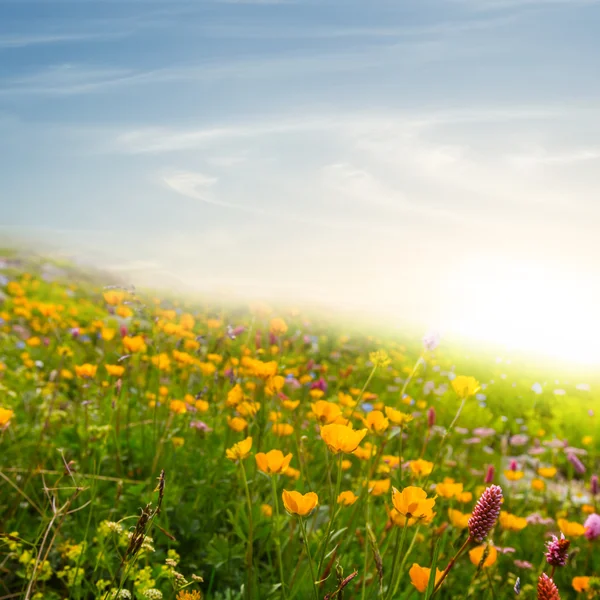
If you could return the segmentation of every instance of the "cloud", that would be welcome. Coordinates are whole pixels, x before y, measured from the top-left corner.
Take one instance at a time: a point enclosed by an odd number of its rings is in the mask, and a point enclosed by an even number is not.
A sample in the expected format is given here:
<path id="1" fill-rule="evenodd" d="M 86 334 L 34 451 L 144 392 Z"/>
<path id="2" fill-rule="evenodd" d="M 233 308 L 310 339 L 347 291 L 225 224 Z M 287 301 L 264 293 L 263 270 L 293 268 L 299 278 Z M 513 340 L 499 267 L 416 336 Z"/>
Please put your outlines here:
<path id="1" fill-rule="evenodd" d="M 600 148 L 584 148 L 556 153 L 549 153 L 543 150 L 538 150 L 533 153 L 509 155 L 507 158 L 508 162 L 522 168 L 545 166 L 566 166 L 575 165 L 592 161 L 600 160 Z"/>

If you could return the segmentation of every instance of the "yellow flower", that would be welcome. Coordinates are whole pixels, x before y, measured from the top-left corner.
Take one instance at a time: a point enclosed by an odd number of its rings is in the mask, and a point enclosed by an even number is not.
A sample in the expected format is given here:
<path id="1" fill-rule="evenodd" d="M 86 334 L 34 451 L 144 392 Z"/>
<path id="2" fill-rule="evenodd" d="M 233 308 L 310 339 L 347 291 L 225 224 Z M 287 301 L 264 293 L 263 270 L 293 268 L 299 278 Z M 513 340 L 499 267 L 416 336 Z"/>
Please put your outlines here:
<path id="1" fill-rule="evenodd" d="M 354 504 L 358 500 L 358 496 L 351 491 L 343 491 L 338 495 L 337 502 L 338 504 L 342 504 L 344 506 L 350 506 Z"/>
<path id="2" fill-rule="evenodd" d="M 238 405 L 244 398 L 244 394 L 240 384 L 236 384 L 228 393 L 227 396 L 226 405 L 229 407 L 234 407 Z"/>
<path id="3" fill-rule="evenodd" d="M 424 489 L 414 486 L 407 486 L 401 492 L 393 486 L 392 491 L 392 502 L 396 510 L 401 514 L 409 518 L 414 517 L 420 519 L 426 519 L 432 515 L 433 506 L 435 505 L 435 498 L 427 498 L 427 493 Z"/>
<path id="4" fill-rule="evenodd" d="M 272 427 L 272 431 L 276 436 L 281 437 L 285 437 L 293 434 L 294 430 L 292 425 L 285 423 L 275 423 Z"/>
<path id="5" fill-rule="evenodd" d="M 114 290 L 104 291 L 103 295 L 105 302 L 110 305 L 115 306 L 119 304 L 123 301 L 125 297 L 125 293 L 121 291 Z"/>
<path id="6" fill-rule="evenodd" d="M 248 427 L 248 422 L 244 419 L 240 417 L 231 417 L 227 417 L 228 426 L 233 430 L 237 432 L 240 432 L 244 430 Z"/>
<path id="7" fill-rule="evenodd" d="M 440 496 L 444 498 L 448 498 L 457 497 L 462 493 L 463 489 L 463 483 L 443 482 L 436 485 L 436 493 Z"/>
<path id="8" fill-rule="evenodd" d="M 553 467 L 542 467 L 538 468 L 538 475 L 545 478 L 552 478 L 556 476 L 557 471 L 556 467 L 551 466 Z"/>
<path id="9" fill-rule="evenodd" d="M 170 370 L 170 359 L 167 353 L 161 353 L 159 355 L 153 356 L 151 360 L 152 364 L 162 371 L 166 371 Z"/>
<path id="10" fill-rule="evenodd" d="M 317 400 L 321 398 L 324 394 L 324 391 L 320 389 L 316 388 L 309 391 L 309 395 L 312 399 Z"/>
<path id="11" fill-rule="evenodd" d="M 411 472 L 419 477 L 423 475 L 427 476 L 432 472 L 433 468 L 433 463 L 422 459 L 418 459 L 409 462 L 411 463 L 409 464 Z"/>
<path id="12" fill-rule="evenodd" d="M 230 448 L 226 450 L 226 456 L 228 459 L 233 461 L 242 460 L 249 456 L 252 445 L 252 437 L 248 437 L 241 441 L 236 443 Z"/>
<path id="13" fill-rule="evenodd" d="M 202 400 L 198 400 L 192 403 L 193 404 L 194 404 L 197 410 L 202 413 L 207 412 L 208 412 L 210 406 L 208 401 Z"/>
<path id="14" fill-rule="evenodd" d="M 409 575 L 413 586 L 422 594 L 427 588 L 430 576 L 431 568 L 422 567 L 414 562 L 409 571 Z M 444 572 L 436 568 L 436 572 L 435 583 L 438 583 L 443 573 Z"/>
<path id="15" fill-rule="evenodd" d="M 283 319 L 278 317 L 279 318 L 273 318 L 270 323 L 270 333 L 277 336 L 282 335 L 286 333 L 288 329 L 287 325 Z"/>
<path id="16" fill-rule="evenodd" d="M 202 600 L 202 593 L 197 590 L 190 591 L 186 590 L 180 590 L 177 595 L 176 600 Z"/>
<path id="17" fill-rule="evenodd" d="M 384 494 L 388 492 L 391 484 L 391 480 L 389 479 L 377 480 L 370 480 L 368 483 L 368 491 L 374 496 L 379 496 Z"/>
<path id="18" fill-rule="evenodd" d="M 557 524 L 561 532 L 568 538 L 573 538 L 582 536 L 585 532 L 585 528 L 582 524 L 575 522 L 571 522 L 563 518 L 559 518 L 561 519 L 557 519 Z"/>
<path id="19" fill-rule="evenodd" d="M 484 553 L 487 547 L 487 555 L 482 565 L 483 568 L 487 568 L 495 563 L 497 559 L 497 552 L 496 548 L 492 545 L 485 545 L 485 544 L 476 547 L 469 551 L 469 557 L 471 561 L 475 566 L 479 566 L 483 558 Z"/>
<path id="20" fill-rule="evenodd" d="M 125 349 L 128 353 L 141 353 L 146 352 L 147 348 L 144 339 L 140 334 L 136 336 L 127 336 L 123 337 L 122 342 Z"/>
<path id="21" fill-rule="evenodd" d="M 342 470 L 347 470 L 351 468 L 352 464 L 351 460 L 345 459 L 342 461 L 341 467 L 342 465 Z"/>
<path id="22" fill-rule="evenodd" d="M 357 402 L 353 400 L 352 396 L 341 391 L 339 392 L 338 393 L 338 398 L 339 404 L 345 407 L 352 408 L 356 406 Z"/>
<path id="23" fill-rule="evenodd" d="M 261 406 L 261 404 L 257 402 L 250 402 L 244 401 L 237 406 L 237 410 L 240 415 L 244 417 L 252 417 L 256 415 Z"/>
<path id="24" fill-rule="evenodd" d="M 111 376 L 121 377 L 126 369 L 122 366 L 118 365 L 112 365 L 106 364 L 105 367 L 107 373 Z"/>
<path id="25" fill-rule="evenodd" d="M 523 478 L 524 476 L 524 472 L 520 471 L 506 470 L 504 472 L 505 477 L 510 481 L 517 481 Z"/>
<path id="26" fill-rule="evenodd" d="M 284 489 L 282 493 L 282 498 L 285 509 L 288 513 L 300 516 L 307 516 L 318 505 L 318 498 L 317 494 L 313 492 L 309 492 L 306 494 L 302 494 L 296 491 L 288 491 Z"/>
<path id="27" fill-rule="evenodd" d="M 291 479 L 298 480 L 301 474 L 299 470 L 292 467 L 288 467 L 284 472 L 283 474 Z"/>
<path id="28" fill-rule="evenodd" d="M 584 504 L 582 507 L 582 511 L 586 514 L 591 514 L 595 512 L 595 509 L 593 505 L 588 504 Z"/>
<path id="29" fill-rule="evenodd" d="M 328 447 L 330 451 L 336 454 L 340 452 L 349 453 L 354 452 L 367 433 L 367 429 L 354 431 L 350 426 L 334 423 L 323 426 L 320 430 L 321 437 Z"/>
<path id="30" fill-rule="evenodd" d="M 295 410 L 298 406 L 300 402 L 299 400 L 294 401 L 287 399 L 289 400 L 286 400 L 282 401 L 282 406 L 287 409 L 290 410 Z"/>
<path id="31" fill-rule="evenodd" d="M 372 364 L 373 362 L 373 367 L 379 367 L 384 368 L 388 366 L 391 362 L 389 356 L 385 350 L 377 350 L 379 351 L 369 353 L 369 359 Z"/>
<path id="32" fill-rule="evenodd" d="M 183 446 L 186 440 L 182 437 L 172 437 L 171 440 L 174 447 L 175 448 L 179 448 Z"/>
<path id="33" fill-rule="evenodd" d="M 176 414 L 185 414 L 187 411 L 187 406 L 185 402 L 180 400 L 171 400 L 169 407 L 171 411 L 175 413 Z"/>
<path id="34" fill-rule="evenodd" d="M 390 422 L 396 425 L 403 426 L 407 424 L 413 420 L 413 416 L 408 414 L 390 407 L 385 406 L 385 413 Z"/>
<path id="35" fill-rule="evenodd" d="M 479 382 L 474 378 L 470 376 L 456 376 L 452 381 L 452 386 L 455 392 L 461 399 L 465 399 L 475 394 L 479 391 L 480 387 Z"/>
<path id="36" fill-rule="evenodd" d="M 448 515 L 451 523 L 455 528 L 462 529 L 466 528 L 471 515 L 470 513 L 465 514 L 460 511 L 453 509 L 448 509 Z"/>
<path id="37" fill-rule="evenodd" d="M 35 347 L 40 346 L 41 342 L 40 338 L 36 336 L 27 339 L 26 343 L 31 347 Z"/>
<path id="38" fill-rule="evenodd" d="M 526 519 L 509 513 L 502 510 L 498 518 L 500 523 L 503 528 L 512 531 L 520 531 L 526 527 L 528 523 Z"/>
<path id="39" fill-rule="evenodd" d="M 577 592 L 584 592 L 589 590 L 590 577 L 586 576 L 577 576 L 572 579 L 572 585 L 573 589 Z"/>
<path id="40" fill-rule="evenodd" d="M 378 434 L 383 433 L 387 429 L 389 425 L 389 421 L 380 410 L 373 410 L 367 414 L 366 418 L 363 418 L 363 422 L 368 429 L 372 432 Z"/>
<path id="41" fill-rule="evenodd" d="M 280 375 L 276 375 L 269 378 L 265 383 L 265 393 L 271 396 L 281 391 L 285 384 L 285 378 Z"/>
<path id="42" fill-rule="evenodd" d="M 536 491 L 544 491 L 545 487 L 545 483 L 543 480 L 539 479 L 532 479 L 531 484 L 531 488 Z"/>
<path id="43" fill-rule="evenodd" d="M 361 460 L 368 460 L 377 453 L 377 446 L 372 445 L 370 442 L 366 442 L 361 446 L 357 447 L 353 454 Z"/>
<path id="44" fill-rule="evenodd" d="M 269 475 L 284 473 L 288 468 L 292 458 L 291 452 L 284 456 L 283 452 L 278 449 L 273 449 L 266 453 L 260 452 L 255 455 L 256 463 L 259 470 Z"/>
<path id="45" fill-rule="evenodd" d="M 159 394 L 161 397 L 165 397 L 168 396 L 169 392 L 168 387 L 163 385 L 159 387 Z"/>
<path id="46" fill-rule="evenodd" d="M 97 367 L 96 365 L 92 365 L 88 363 L 81 365 L 75 365 L 75 371 L 78 377 L 83 378 L 91 378 L 96 375 Z"/>
<path id="47" fill-rule="evenodd" d="M 13 410 L 0 407 L 0 428 L 3 428 L 7 426 L 12 418 L 14 417 L 14 412 Z"/>
<path id="48" fill-rule="evenodd" d="M 133 315 L 133 311 L 127 306 L 119 306 L 115 311 L 117 315 L 123 318 L 127 318 Z"/>
<path id="49" fill-rule="evenodd" d="M 221 319 L 216 319 L 212 318 L 214 319 L 207 319 L 206 323 L 208 328 L 211 329 L 217 329 L 221 327 L 222 323 Z"/>
<path id="50" fill-rule="evenodd" d="M 62 379 L 73 379 L 73 375 L 72 372 L 67 369 L 62 369 L 60 375 Z"/>
<path id="51" fill-rule="evenodd" d="M 591 435 L 587 435 L 582 438 L 582 445 L 587 446 L 591 445 L 593 442 L 593 438 Z"/>
<path id="52" fill-rule="evenodd" d="M 273 512 L 273 508 L 271 505 L 267 504 L 262 504 L 261 507 L 261 512 L 264 516 L 268 518 L 272 517 Z"/>
<path id="53" fill-rule="evenodd" d="M 321 424 L 326 425 L 335 422 L 341 414 L 341 408 L 336 404 L 323 400 L 318 400 L 317 402 L 311 403 L 311 408 L 313 413 Z"/>

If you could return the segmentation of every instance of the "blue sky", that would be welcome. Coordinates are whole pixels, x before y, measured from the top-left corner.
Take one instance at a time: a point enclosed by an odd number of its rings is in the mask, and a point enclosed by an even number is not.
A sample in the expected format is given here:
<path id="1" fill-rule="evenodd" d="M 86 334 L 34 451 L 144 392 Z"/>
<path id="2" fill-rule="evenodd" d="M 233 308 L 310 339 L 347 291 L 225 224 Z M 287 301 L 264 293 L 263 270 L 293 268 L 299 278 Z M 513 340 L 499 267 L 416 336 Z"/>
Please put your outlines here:
<path id="1" fill-rule="evenodd" d="M 116 270 L 135 283 L 157 283 L 183 289 L 321 302 L 370 310 L 479 337 L 536 339 L 539 347 L 587 344 L 589 354 L 590 327 L 600 296 L 600 194 L 600 37 L 600 2 L 571 0 L 239 1 L 0 1 L 0 194 L 3 234 L 51 244 L 56 249 Z"/>

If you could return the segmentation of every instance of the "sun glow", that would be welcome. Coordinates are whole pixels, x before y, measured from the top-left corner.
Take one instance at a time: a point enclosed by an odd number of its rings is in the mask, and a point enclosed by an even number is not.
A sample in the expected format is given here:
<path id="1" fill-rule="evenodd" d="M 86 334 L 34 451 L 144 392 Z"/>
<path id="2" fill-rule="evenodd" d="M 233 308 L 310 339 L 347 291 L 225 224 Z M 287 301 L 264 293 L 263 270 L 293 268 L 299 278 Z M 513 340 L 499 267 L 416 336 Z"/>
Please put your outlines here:
<path id="1" fill-rule="evenodd" d="M 586 364 L 600 364 L 600 321 L 598 314 L 600 282 L 583 278 L 579 274 L 563 272 L 544 264 L 485 257 L 471 260 L 451 274 L 448 280 L 447 298 L 454 298 L 447 305 L 447 314 L 443 317 L 448 329 L 455 333 L 475 340 L 501 344 L 509 348 L 538 353 Z"/>

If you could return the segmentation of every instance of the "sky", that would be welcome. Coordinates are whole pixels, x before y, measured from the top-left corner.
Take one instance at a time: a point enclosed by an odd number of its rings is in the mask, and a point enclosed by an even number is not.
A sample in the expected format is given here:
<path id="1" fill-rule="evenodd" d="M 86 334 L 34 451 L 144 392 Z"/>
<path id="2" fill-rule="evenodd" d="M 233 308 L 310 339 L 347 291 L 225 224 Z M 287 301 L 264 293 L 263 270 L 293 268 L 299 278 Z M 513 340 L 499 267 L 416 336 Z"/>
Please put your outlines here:
<path id="1" fill-rule="evenodd" d="M 292 1 L 0 0 L 0 236 L 48 246 L 54 251 L 110 269 L 132 283 L 193 292 L 326 305 L 377 314 L 394 326 L 409 322 L 450 333 L 600 364 L 600 69 L 600 2 L 592 0 L 304 0 Z"/>

